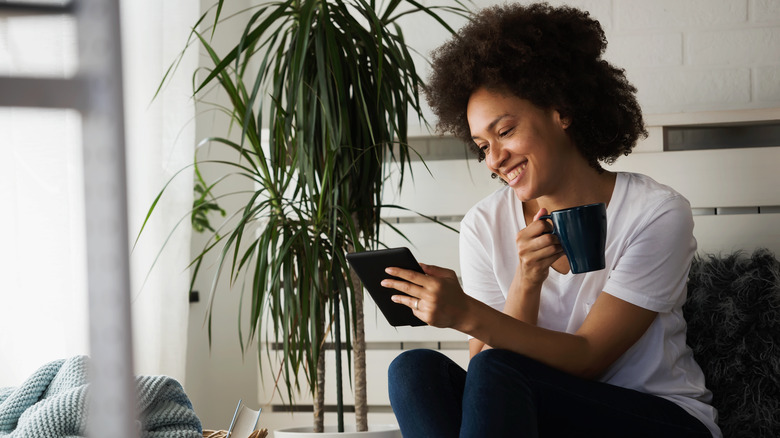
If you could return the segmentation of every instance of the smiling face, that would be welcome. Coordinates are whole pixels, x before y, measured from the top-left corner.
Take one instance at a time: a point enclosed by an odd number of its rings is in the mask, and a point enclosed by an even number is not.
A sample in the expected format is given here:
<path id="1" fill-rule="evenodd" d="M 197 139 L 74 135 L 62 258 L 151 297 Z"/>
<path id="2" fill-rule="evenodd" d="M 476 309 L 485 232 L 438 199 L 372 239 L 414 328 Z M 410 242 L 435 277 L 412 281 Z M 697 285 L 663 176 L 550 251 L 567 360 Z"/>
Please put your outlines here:
<path id="1" fill-rule="evenodd" d="M 570 120 L 561 117 L 557 111 L 538 107 L 529 101 L 510 94 L 484 88 L 480 88 L 470 96 L 467 109 L 467 117 L 473 141 L 485 154 L 485 161 L 489 170 L 497 175 L 511 187 L 522 202 L 547 196 L 554 197 L 563 193 L 573 171 L 587 164 L 566 132 Z"/>

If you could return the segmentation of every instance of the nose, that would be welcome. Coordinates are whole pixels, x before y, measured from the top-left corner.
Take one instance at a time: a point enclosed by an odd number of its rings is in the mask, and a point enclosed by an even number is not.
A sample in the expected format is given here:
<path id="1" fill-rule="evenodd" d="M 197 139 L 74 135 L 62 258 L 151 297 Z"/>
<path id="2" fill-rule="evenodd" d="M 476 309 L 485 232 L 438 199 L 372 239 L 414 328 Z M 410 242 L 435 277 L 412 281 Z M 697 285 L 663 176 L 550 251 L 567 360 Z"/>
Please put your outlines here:
<path id="1" fill-rule="evenodd" d="M 506 149 L 502 147 L 500 142 L 496 142 L 490 146 L 485 156 L 485 161 L 487 166 L 492 169 L 498 169 L 502 164 L 507 157 Z"/>

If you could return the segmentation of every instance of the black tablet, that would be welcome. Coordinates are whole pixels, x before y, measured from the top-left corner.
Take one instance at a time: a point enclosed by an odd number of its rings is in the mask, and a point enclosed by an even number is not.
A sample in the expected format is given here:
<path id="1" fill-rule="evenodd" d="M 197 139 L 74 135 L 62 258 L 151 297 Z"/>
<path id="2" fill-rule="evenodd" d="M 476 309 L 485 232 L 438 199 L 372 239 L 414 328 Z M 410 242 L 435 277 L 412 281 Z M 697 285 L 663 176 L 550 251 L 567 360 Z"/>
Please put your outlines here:
<path id="1" fill-rule="evenodd" d="M 402 304 L 396 303 L 391 300 L 391 296 L 405 293 L 381 285 L 382 280 L 388 278 L 396 278 L 384 272 L 387 267 L 396 267 L 404 269 L 413 270 L 423 273 L 422 269 L 407 247 L 395 248 L 346 254 L 347 259 L 358 275 L 371 296 L 389 323 L 393 326 L 422 326 L 427 324 L 414 315 L 412 309 Z"/>

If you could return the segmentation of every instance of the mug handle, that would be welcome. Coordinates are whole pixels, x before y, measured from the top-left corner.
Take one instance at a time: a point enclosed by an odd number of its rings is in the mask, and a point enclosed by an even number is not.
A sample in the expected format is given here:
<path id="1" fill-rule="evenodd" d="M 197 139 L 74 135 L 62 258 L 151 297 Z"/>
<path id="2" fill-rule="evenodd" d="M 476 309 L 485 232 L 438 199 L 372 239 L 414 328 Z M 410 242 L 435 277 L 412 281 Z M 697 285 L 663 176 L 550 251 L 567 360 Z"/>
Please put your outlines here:
<path id="1" fill-rule="evenodd" d="M 552 231 L 545 231 L 541 234 L 552 234 L 557 235 L 555 231 L 555 225 L 551 218 L 552 218 L 551 214 L 546 215 L 540 216 L 538 220 L 550 220 L 553 228 Z"/>

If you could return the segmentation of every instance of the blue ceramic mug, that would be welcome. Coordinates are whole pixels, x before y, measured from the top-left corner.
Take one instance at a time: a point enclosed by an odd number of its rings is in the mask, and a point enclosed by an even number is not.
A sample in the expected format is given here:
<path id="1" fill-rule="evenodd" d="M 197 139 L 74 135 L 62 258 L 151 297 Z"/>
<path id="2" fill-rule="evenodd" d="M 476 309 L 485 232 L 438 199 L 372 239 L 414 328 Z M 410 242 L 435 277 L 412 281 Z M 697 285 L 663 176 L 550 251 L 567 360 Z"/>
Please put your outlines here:
<path id="1" fill-rule="evenodd" d="M 557 236 L 568 259 L 572 274 L 576 274 L 605 269 L 605 251 L 607 224 L 605 203 L 597 203 L 553 211 L 549 215 L 544 215 L 540 219 L 552 221 L 553 227 L 552 234 Z"/>

